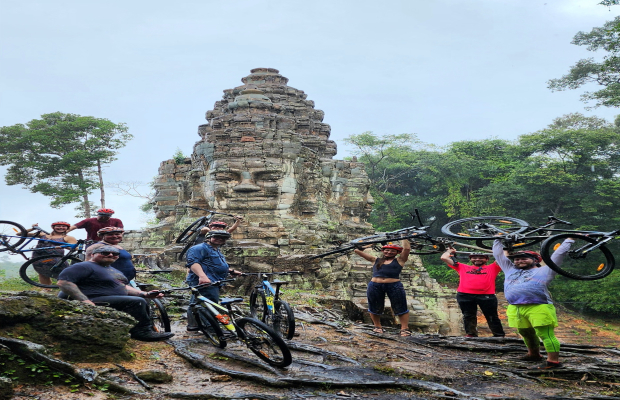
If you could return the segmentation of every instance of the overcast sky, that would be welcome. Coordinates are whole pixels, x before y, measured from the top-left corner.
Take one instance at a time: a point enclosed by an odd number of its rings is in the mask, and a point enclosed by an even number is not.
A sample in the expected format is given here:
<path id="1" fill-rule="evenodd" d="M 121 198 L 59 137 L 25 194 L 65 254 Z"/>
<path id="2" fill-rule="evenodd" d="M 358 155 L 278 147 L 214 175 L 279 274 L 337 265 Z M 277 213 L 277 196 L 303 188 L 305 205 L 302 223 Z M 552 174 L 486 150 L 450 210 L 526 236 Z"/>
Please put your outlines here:
<path id="1" fill-rule="evenodd" d="M 619 15 L 620 7 L 607 8 L 596 4 L 600 0 L 436 0 L 368 1 L 364 0 L 176 1 L 144 0 L 96 2 L 58 0 L 52 1 L 0 0 L 0 127 L 25 122 L 55 111 L 100 117 L 127 124 L 134 138 L 106 171 L 105 181 L 149 181 L 155 176 L 160 162 L 170 158 L 178 147 L 188 155 L 197 139 L 197 126 L 205 122 L 204 116 L 222 96 L 222 90 L 241 85 L 240 79 L 257 67 L 273 67 L 290 79 L 289 85 L 305 91 L 332 127 L 332 137 L 338 144 L 338 159 L 349 155 L 342 139 L 368 130 L 380 134 L 416 133 L 422 141 L 443 145 L 453 141 L 495 137 L 509 139 L 544 128 L 555 118 L 573 111 L 612 119 L 620 110 L 598 109 L 588 112 L 579 100 L 581 90 L 551 93 L 545 82 L 563 75 L 580 58 L 601 56 L 569 43 L 579 30 L 588 31 Z M 59 210 L 49 209 L 49 199 L 17 186 L 7 187 L 1 179 L 0 218 L 28 225 L 38 222 L 45 227 L 57 219 L 77 223 L 72 205 Z M 129 229 L 141 228 L 146 220 L 138 209 L 143 200 L 117 196 L 109 189 L 107 204 Z M 76 236 L 86 237 L 81 229 Z"/>

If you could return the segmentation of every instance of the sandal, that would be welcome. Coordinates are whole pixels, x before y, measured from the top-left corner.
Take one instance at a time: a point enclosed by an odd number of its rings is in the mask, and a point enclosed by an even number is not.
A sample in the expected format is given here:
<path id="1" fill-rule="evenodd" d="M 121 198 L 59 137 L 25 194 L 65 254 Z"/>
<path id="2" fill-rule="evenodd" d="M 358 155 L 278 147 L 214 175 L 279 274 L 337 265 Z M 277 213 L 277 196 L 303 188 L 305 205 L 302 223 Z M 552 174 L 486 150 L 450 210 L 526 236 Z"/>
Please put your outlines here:
<path id="1" fill-rule="evenodd" d="M 381 334 L 385 333 L 384 332 L 383 328 L 379 327 L 375 327 L 372 331 L 375 333 Z"/>
<path id="2" fill-rule="evenodd" d="M 406 329 L 401 329 L 400 332 L 400 336 L 403 337 L 408 337 L 412 335 L 412 332 L 410 330 Z"/>

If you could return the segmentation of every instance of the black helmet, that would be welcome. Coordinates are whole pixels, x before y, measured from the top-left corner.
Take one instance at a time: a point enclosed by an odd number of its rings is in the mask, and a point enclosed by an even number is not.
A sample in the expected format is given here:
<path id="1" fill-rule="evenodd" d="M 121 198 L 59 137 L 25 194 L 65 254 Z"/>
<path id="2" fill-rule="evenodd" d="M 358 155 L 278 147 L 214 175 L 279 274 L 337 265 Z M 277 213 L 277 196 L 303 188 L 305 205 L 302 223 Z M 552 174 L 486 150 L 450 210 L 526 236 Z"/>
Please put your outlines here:
<path id="1" fill-rule="evenodd" d="M 211 237 L 220 237 L 225 239 L 229 239 L 231 236 L 231 234 L 225 230 L 212 230 L 207 233 L 205 238 L 207 239 Z"/>

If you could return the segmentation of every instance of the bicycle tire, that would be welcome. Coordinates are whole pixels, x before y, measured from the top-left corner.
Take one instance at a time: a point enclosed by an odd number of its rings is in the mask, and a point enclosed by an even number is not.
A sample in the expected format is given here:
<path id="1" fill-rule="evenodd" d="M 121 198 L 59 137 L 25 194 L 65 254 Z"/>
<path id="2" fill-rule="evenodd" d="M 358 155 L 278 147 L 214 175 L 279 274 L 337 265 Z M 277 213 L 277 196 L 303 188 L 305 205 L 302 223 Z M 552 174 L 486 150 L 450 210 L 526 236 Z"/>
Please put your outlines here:
<path id="1" fill-rule="evenodd" d="M 273 366 L 282 368 L 288 366 L 292 363 L 292 356 L 288 347 L 282 338 L 273 331 L 274 330 L 262 322 L 253 318 L 244 317 L 237 321 L 238 328 L 243 331 L 244 341 L 250 350 L 258 356 L 262 360 Z"/>
<path id="2" fill-rule="evenodd" d="M 207 218 L 203 216 L 195 221 L 186 228 L 176 239 L 176 243 L 187 243 L 188 239 L 196 232 L 199 231 L 202 226 L 205 222 Z"/>
<path id="3" fill-rule="evenodd" d="M 206 310 L 198 305 L 192 308 L 198 327 L 210 343 L 219 348 L 225 348 L 227 344 L 226 340 L 224 338 L 223 332 L 218 321 Z"/>
<path id="4" fill-rule="evenodd" d="M 26 240 L 27 232 L 25 228 L 21 225 L 15 222 L 9 221 L 0 221 L 0 252 L 11 250 L 8 246 L 13 247 L 13 248 L 22 244 Z M 5 237 L 8 236 L 20 236 L 19 238 L 15 237 Z"/>
<path id="5" fill-rule="evenodd" d="M 565 233 L 552 236 L 544 241 L 542 245 L 541 255 L 546 264 L 553 270 L 566 277 L 577 280 L 594 280 L 601 279 L 609 275 L 615 267 L 615 259 L 610 250 L 604 244 L 588 253 L 583 253 L 583 247 L 592 244 L 597 243 L 597 240 L 587 236 L 577 235 L 573 233 Z M 570 249 L 559 266 L 550 259 L 558 244 L 569 238 L 575 240 Z"/>
<path id="6" fill-rule="evenodd" d="M 531 226 L 525 221 L 517 218 L 497 216 L 484 216 L 482 217 L 475 217 L 456 220 L 444 225 L 441 229 L 442 234 L 452 237 L 467 240 L 487 239 L 494 238 L 498 232 L 485 232 L 484 229 L 476 228 L 476 225 L 486 222 L 499 227 L 503 230 L 513 234 L 518 234 L 526 230 Z"/>
<path id="7" fill-rule="evenodd" d="M 295 318 L 294 313 L 290 306 L 286 301 L 282 300 L 277 300 L 274 304 L 274 308 L 273 325 L 274 331 L 278 334 L 280 334 L 283 338 L 291 340 L 294 336 L 295 330 Z"/>
<path id="8" fill-rule="evenodd" d="M 265 294 L 263 290 L 255 289 L 250 295 L 250 316 L 260 321 L 265 322 L 267 314 L 269 313 L 268 308 L 266 302 L 266 298 Z"/>
<path id="9" fill-rule="evenodd" d="M 20 267 L 19 274 L 22 279 L 27 283 L 34 286 L 45 288 L 59 288 L 55 282 L 60 272 L 70 265 L 81 262 L 83 261 L 78 258 L 72 256 L 65 259 L 66 265 L 52 273 L 50 270 L 57 265 L 64 256 L 56 255 L 58 256 L 51 255 L 53 256 L 42 256 L 33 258 L 27 261 Z M 40 273 L 44 276 L 52 279 L 53 284 L 44 284 L 38 281 Z M 39 262 L 43 265 L 36 266 L 33 264 Z"/>
<path id="10" fill-rule="evenodd" d="M 154 330 L 157 332 L 171 332 L 171 325 L 169 317 L 165 308 L 163 304 L 160 299 L 154 298 L 156 299 L 149 299 L 149 304 L 150 314 L 153 324 Z"/>
<path id="11" fill-rule="evenodd" d="M 540 238 L 534 239 L 529 239 L 525 238 L 525 239 L 511 245 L 511 249 L 517 249 L 524 248 L 540 243 L 545 239 Z M 490 250 L 492 249 L 493 241 L 488 239 L 487 240 L 481 239 L 476 240 L 476 245 L 484 249 Z"/>
<path id="12" fill-rule="evenodd" d="M 193 242 L 188 242 L 190 243 L 187 243 L 179 254 L 178 257 L 178 261 L 183 261 L 183 259 L 185 256 L 185 255 L 190 248 L 194 246 Z"/>

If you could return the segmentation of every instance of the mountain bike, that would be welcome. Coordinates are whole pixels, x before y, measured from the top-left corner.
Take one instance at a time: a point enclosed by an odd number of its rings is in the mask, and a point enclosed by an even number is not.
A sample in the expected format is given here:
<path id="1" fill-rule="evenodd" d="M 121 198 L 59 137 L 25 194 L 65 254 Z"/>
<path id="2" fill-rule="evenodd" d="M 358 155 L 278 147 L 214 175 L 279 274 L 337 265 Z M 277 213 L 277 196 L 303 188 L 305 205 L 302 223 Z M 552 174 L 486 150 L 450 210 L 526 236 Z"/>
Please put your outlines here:
<path id="1" fill-rule="evenodd" d="M 207 215 L 199 218 L 191 224 L 184 230 L 181 233 L 177 238 L 175 242 L 181 244 L 186 244 L 178 256 L 178 260 L 182 261 L 187 251 L 193 246 L 201 243 L 204 241 L 205 235 L 200 233 L 201 229 L 209 225 L 215 215 L 222 215 L 232 217 L 236 217 L 231 214 L 222 213 L 202 208 L 190 206 L 181 206 L 181 207 L 204 211 L 207 212 Z"/>
<path id="2" fill-rule="evenodd" d="M 249 349 L 261 359 L 271 365 L 282 368 L 292 364 L 292 356 L 288 347 L 282 338 L 264 323 L 254 318 L 244 317 L 237 319 L 237 310 L 233 308 L 233 304 L 243 302 L 243 298 L 221 298 L 219 304 L 208 299 L 200 294 L 198 289 L 211 285 L 220 285 L 233 280 L 229 279 L 207 284 L 164 290 L 159 292 L 165 293 L 178 290 L 190 290 L 196 300 L 189 305 L 189 309 L 193 314 L 200 330 L 211 344 L 220 348 L 225 348 L 229 340 L 238 340 L 245 344 Z"/>
<path id="3" fill-rule="evenodd" d="M 156 332 L 171 332 L 171 322 L 167 312 L 163 303 L 159 298 L 146 298 L 149 308 L 149 313 L 153 323 L 153 327 Z M 144 291 L 146 289 L 153 286 L 153 284 L 139 283 L 134 280 L 130 280 L 129 285 Z M 173 270 L 153 270 L 151 271 L 136 271 L 136 273 L 147 273 L 151 274 L 162 273 L 168 273 Z"/>
<path id="4" fill-rule="evenodd" d="M 287 272 L 263 273 L 243 273 L 242 276 L 259 276 L 261 280 L 260 284 L 255 286 L 250 295 L 250 315 L 272 327 L 274 331 L 286 339 L 293 339 L 295 331 L 295 320 L 294 313 L 289 304 L 280 298 L 280 287 L 290 282 L 277 280 L 269 281 L 269 276 L 280 275 L 289 275 L 302 274 L 298 271 L 289 271 Z"/>
<path id="5" fill-rule="evenodd" d="M 595 280 L 603 278 L 609 275 L 615 267 L 615 258 L 606 245 L 620 235 L 620 230 L 605 232 L 597 231 L 557 229 L 549 227 L 555 223 L 572 224 L 563 220 L 551 221 L 544 225 L 537 227 L 530 226 L 526 221 L 509 217 L 488 216 L 461 219 L 447 224 L 442 227 L 442 232 L 447 235 L 470 240 L 484 240 L 501 239 L 508 251 L 518 250 L 532 244 L 542 242 L 541 249 L 541 255 L 546 264 L 552 269 L 563 276 L 578 280 Z M 551 255 L 567 239 L 575 240 L 560 266 L 551 261 Z"/>

